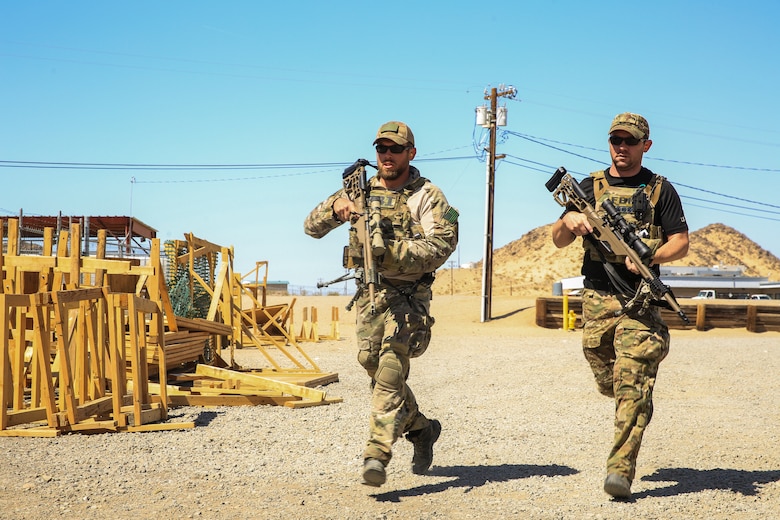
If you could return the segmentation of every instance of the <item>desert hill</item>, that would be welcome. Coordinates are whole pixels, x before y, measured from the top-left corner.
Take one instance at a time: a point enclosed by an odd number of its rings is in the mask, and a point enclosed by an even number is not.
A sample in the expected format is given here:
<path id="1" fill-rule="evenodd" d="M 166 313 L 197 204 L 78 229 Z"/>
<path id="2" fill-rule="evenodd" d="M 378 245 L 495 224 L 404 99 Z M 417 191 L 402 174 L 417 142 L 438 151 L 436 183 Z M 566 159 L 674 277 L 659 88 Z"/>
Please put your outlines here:
<path id="1" fill-rule="evenodd" d="M 578 241 L 565 249 L 557 249 L 550 239 L 552 223 L 530 231 L 518 239 L 495 251 L 493 257 L 493 295 L 512 295 L 537 296 L 550 294 L 553 283 L 563 278 L 578 276 L 583 251 Z M 689 253 L 685 258 L 668 265 L 691 266 L 745 266 L 745 275 L 766 277 L 772 280 L 780 280 L 780 259 L 760 246 L 738 231 L 724 224 L 716 223 L 691 232 Z M 482 294 L 482 266 L 480 261 L 476 267 L 468 269 L 440 269 L 433 289 L 436 294 Z"/>

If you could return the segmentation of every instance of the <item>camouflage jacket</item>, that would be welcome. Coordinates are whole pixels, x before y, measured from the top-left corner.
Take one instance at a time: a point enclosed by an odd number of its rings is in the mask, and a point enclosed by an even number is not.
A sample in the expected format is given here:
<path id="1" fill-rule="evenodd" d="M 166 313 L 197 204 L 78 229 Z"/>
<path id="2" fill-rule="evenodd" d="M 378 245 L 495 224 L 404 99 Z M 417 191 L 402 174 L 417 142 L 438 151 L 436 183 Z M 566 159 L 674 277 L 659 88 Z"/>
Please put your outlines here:
<path id="1" fill-rule="evenodd" d="M 410 178 L 408 184 L 397 190 L 389 190 L 381 186 L 376 176 L 370 179 L 371 198 L 378 197 L 381 201 L 381 225 L 385 246 L 385 254 L 377 260 L 377 268 L 382 276 L 392 280 L 411 281 L 419 279 L 423 274 L 433 272 L 445 263 L 456 247 L 458 239 L 457 210 L 449 205 L 442 191 L 419 173 L 416 168 L 410 167 Z M 342 224 L 333 214 L 332 205 L 337 198 L 346 196 L 342 188 L 322 202 L 309 214 L 304 223 L 304 231 L 312 237 L 321 238 Z M 362 248 L 357 240 L 357 232 L 353 227 L 350 231 L 349 255 L 356 259 L 359 266 Z"/>

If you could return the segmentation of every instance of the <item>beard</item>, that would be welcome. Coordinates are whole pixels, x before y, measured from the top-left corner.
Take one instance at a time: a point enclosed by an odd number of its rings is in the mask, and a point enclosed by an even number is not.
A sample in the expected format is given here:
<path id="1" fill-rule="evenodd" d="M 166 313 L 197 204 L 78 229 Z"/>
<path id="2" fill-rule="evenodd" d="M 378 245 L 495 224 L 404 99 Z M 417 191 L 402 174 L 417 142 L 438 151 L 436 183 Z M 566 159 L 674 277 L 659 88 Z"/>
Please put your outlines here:
<path id="1" fill-rule="evenodd" d="M 380 164 L 378 167 L 378 178 L 386 180 L 395 180 L 399 178 L 402 173 L 397 165 L 391 168 L 387 168 Z"/>

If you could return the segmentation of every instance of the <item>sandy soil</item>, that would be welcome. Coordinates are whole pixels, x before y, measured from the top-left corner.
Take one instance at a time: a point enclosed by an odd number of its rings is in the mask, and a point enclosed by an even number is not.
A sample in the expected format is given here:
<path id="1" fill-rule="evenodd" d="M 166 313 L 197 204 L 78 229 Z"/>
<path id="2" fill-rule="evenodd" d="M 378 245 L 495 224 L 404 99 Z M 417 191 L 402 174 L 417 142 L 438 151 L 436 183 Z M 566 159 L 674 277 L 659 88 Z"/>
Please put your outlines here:
<path id="1" fill-rule="evenodd" d="M 316 306 L 324 328 L 332 305 L 341 308 L 341 340 L 301 344 L 325 371 L 339 372 L 339 382 L 324 387 L 330 396 L 344 398 L 340 404 L 295 410 L 276 406 L 199 408 L 187 407 L 172 410 L 170 421 L 196 421 L 195 429 L 141 434 L 66 435 L 56 439 L 0 438 L 0 517 L 17 519 L 80 518 L 491 519 L 495 518 L 568 519 L 757 519 L 780 518 L 780 414 L 777 397 L 780 393 L 780 333 L 751 334 L 740 330 L 672 331 L 672 351 L 661 367 L 655 395 L 655 416 L 646 434 L 631 501 L 614 501 L 601 490 L 611 440 L 613 403 L 597 393 L 580 350 L 580 332 L 536 328 L 533 299 L 494 297 L 492 322 L 479 323 L 481 299 L 474 296 L 436 296 L 433 302 L 434 339 L 426 355 L 413 361 L 410 383 L 424 412 L 444 424 L 429 476 L 410 473 L 411 444 L 399 440 L 385 486 L 375 489 L 359 484 L 360 456 L 367 432 L 368 380 L 355 360 L 354 313 L 343 311 L 344 297 L 300 297 L 296 307 Z M 256 349 L 240 349 L 235 356 L 246 367 L 264 366 Z"/>

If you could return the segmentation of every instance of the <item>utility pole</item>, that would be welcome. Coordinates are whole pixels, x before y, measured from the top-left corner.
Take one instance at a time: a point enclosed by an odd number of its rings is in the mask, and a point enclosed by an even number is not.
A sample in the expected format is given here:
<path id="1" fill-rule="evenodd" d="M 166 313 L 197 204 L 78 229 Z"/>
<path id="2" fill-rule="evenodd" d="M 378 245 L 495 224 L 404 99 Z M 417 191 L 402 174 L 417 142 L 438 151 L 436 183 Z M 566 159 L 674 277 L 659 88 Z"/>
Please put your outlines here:
<path id="1" fill-rule="evenodd" d="M 451 296 L 454 295 L 454 272 L 455 264 L 454 260 L 449 262 L 450 270 L 450 279 L 451 277 L 450 284 L 450 292 Z"/>
<path id="2" fill-rule="evenodd" d="M 484 241 L 483 276 L 482 285 L 482 301 L 481 323 L 491 320 L 492 294 L 493 217 L 494 210 L 495 159 L 503 159 L 505 155 L 496 156 L 497 126 L 506 126 L 507 112 L 506 107 L 497 107 L 498 97 L 505 97 L 512 99 L 517 95 L 517 88 L 510 86 L 499 85 L 499 88 L 491 88 L 489 94 L 486 88 L 484 99 L 490 102 L 489 108 L 484 105 L 477 107 L 477 124 L 489 129 L 489 138 L 488 155 L 486 171 L 486 227 Z"/>

